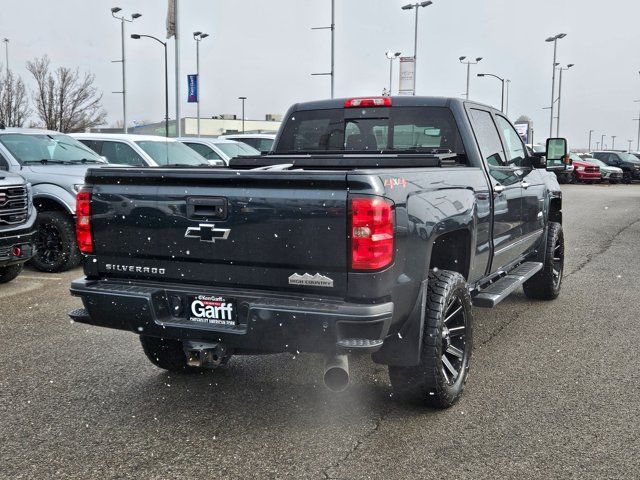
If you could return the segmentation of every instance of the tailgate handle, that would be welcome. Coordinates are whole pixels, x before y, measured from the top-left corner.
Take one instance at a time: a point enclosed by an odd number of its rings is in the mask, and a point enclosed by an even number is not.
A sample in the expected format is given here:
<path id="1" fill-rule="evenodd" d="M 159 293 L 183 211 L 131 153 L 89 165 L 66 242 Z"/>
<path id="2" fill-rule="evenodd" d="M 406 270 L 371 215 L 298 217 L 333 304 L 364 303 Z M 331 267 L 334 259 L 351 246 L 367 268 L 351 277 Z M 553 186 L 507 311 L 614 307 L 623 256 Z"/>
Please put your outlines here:
<path id="1" fill-rule="evenodd" d="M 226 219 L 228 210 L 227 205 L 227 199 L 218 197 L 216 198 L 187 198 L 187 218 L 204 219 Z"/>

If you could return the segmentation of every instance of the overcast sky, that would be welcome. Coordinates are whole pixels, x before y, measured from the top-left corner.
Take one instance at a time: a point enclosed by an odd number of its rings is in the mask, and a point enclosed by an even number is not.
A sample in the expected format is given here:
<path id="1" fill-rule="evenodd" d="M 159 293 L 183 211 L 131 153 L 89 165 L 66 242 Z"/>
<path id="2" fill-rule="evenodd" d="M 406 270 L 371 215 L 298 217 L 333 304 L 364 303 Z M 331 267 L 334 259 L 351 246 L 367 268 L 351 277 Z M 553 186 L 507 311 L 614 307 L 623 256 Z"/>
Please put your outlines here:
<path id="1" fill-rule="evenodd" d="M 616 146 L 627 147 L 627 139 L 636 139 L 639 104 L 632 101 L 640 97 L 640 27 L 640 2 L 629 0 L 435 0 L 432 6 L 421 9 L 418 53 L 417 94 L 461 97 L 465 90 L 466 70 L 458 61 L 460 55 L 485 57 L 472 71 L 471 98 L 500 107 L 500 88 L 498 80 L 474 78 L 476 73 L 494 73 L 512 79 L 509 114 L 512 120 L 523 114 L 532 118 L 538 141 L 549 132 L 549 113 L 542 108 L 550 104 L 552 48 L 544 39 L 562 31 L 569 35 L 558 43 L 558 61 L 577 65 L 564 75 L 561 134 L 575 147 L 586 147 L 589 128 L 595 130 L 593 148 L 604 132 L 611 147 L 611 135 L 617 135 Z M 329 70 L 329 31 L 311 31 L 311 27 L 330 24 L 330 0 L 180 0 L 180 12 L 182 76 L 195 72 L 195 44 L 190 33 L 198 29 L 213 35 L 201 43 L 201 116 L 240 112 L 239 95 L 247 96 L 247 117 L 261 120 L 266 113 L 284 113 L 293 102 L 329 97 L 329 77 L 310 77 L 311 73 Z M 130 40 L 129 33 L 143 33 L 165 38 L 166 0 L 1 0 L 0 37 L 10 38 L 10 66 L 30 83 L 23 65 L 28 60 L 46 53 L 55 64 L 93 71 L 111 124 L 122 117 L 121 96 L 110 92 L 121 90 L 120 64 L 110 62 L 120 57 L 120 23 L 110 16 L 110 7 L 119 6 L 127 13 L 140 12 L 144 16 L 127 26 L 128 106 L 130 120 L 162 120 L 164 107 L 163 59 L 161 46 L 147 39 Z M 383 54 L 390 49 L 410 55 L 413 49 L 413 13 L 399 9 L 407 0 L 336 0 L 336 96 L 378 95 L 388 83 L 388 61 Z M 182 115 L 195 116 L 195 105 L 186 104 L 186 78 L 184 79 Z M 173 75 L 170 71 L 170 116 L 174 116 Z M 169 58 L 171 70 L 174 58 L 171 39 Z M 393 83 L 397 89 L 397 65 Z"/>

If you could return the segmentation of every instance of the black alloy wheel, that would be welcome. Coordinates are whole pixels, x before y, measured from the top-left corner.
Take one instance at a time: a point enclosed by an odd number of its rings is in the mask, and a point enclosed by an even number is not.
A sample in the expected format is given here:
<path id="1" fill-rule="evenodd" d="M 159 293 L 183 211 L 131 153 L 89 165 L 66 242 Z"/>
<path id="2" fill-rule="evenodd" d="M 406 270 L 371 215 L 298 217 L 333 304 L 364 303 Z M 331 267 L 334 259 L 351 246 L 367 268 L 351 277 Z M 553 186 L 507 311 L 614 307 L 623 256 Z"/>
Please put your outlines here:
<path id="1" fill-rule="evenodd" d="M 448 385 L 454 385 L 458 379 L 464 367 L 468 356 L 466 339 L 467 317 L 467 313 L 462 304 L 462 300 L 459 296 L 455 296 L 450 301 L 445 310 L 442 332 L 442 347 L 441 364 L 440 368 L 445 379 Z"/>

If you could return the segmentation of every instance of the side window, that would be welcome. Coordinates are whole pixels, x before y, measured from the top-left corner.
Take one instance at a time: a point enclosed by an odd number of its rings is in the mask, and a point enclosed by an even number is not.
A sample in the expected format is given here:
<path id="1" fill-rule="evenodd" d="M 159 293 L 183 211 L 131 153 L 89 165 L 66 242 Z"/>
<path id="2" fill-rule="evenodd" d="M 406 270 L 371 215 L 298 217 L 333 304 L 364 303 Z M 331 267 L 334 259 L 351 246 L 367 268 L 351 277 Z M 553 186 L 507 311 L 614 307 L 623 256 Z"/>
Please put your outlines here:
<path id="1" fill-rule="evenodd" d="M 506 142 L 507 156 L 507 160 L 509 164 L 513 164 L 517 166 L 522 166 L 525 158 L 526 154 L 521 138 L 515 129 L 507 119 L 497 114 L 497 121 Z"/>
<path id="2" fill-rule="evenodd" d="M 102 141 L 93 140 L 85 139 L 79 139 L 79 141 L 99 155 L 101 155 Z"/>
<path id="3" fill-rule="evenodd" d="M 9 169 L 9 164 L 8 162 L 2 154 L 0 152 L 0 170 L 3 171 L 8 171 Z"/>
<path id="4" fill-rule="evenodd" d="M 506 166 L 505 155 L 499 134 L 493 121 L 491 113 L 482 110 L 474 109 L 470 109 L 474 129 L 481 153 L 484 159 L 489 166 Z"/>
<path id="5" fill-rule="evenodd" d="M 208 160 L 221 160 L 221 158 L 214 150 L 207 146 L 199 143 L 188 142 L 184 144 L 186 145 L 202 156 Z"/>
<path id="6" fill-rule="evenodd" d="M 102 150 L 101 154 L 106 157 L 109 163 L 129 165 L 132 166 L 145 166 L 146 164 L 140 155 L 136 153 L 132 147 L 122 142 L 105 141 L 102 146 Z"/>

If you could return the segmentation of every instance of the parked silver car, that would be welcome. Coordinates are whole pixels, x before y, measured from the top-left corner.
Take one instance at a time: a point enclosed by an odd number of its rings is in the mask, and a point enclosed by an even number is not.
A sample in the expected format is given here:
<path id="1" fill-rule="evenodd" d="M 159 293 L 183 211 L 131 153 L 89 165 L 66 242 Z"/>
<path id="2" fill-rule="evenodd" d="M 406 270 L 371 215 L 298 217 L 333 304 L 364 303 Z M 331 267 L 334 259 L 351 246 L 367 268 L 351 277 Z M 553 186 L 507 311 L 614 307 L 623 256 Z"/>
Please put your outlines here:
<path id="1" fill-rule="evenodd" d="M 79 264 L 81 256 L 77 246 L 75 231 L 75 222 L 76 194 L 82 186 L 87 168 L 106 166 L 107 162 L 90 149 L 70 136 L 58 132 L 38 129 L 14 128 L 0 129 L 0 169 L 19 174 L 32 185 L 33 202 L 37 210 L 35 243 L 36 252 L 31 261 L 32 265 L 41 271 L 56 272 L 67 270 Z"/>

